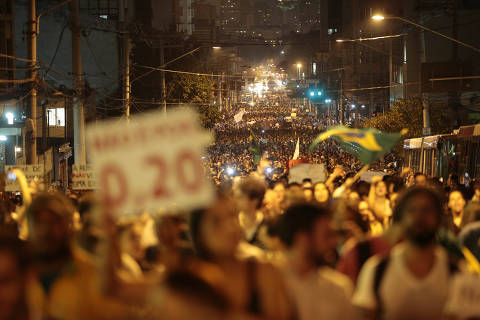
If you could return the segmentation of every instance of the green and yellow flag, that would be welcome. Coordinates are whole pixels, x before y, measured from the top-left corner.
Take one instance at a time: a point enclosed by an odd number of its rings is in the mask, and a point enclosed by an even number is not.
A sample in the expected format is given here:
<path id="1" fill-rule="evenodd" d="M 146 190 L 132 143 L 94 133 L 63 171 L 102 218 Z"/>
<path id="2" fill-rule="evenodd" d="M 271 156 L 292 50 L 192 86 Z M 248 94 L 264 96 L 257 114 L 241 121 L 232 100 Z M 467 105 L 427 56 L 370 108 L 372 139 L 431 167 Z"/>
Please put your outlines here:
<path id="1" fill-rule="evenodd" d="M 384 133 L 372 128 L 364 129 L 349 128 L 341 126 L 337 126 L 322 133 L 313 141 L 310 147 L 311 152 L 318 144 L 320 142 L 328 138 L 332 138 L 348 152 L 356 157 L 364 164 L 369 164 L 379 159 L 393 148 L 395 145 L 407 131 L 405 128 L 401 133 Z"/>
<path id="2" fill-rule="evenodd" d="M 263 154 L 261 146 L 257 138 L 251 129 L 249 127 L 250 134 L 249 139 L 250 143 L 249 150 L 251 153 L 255 164 L 259 163 L 259 162 L 261 159 Z"/>

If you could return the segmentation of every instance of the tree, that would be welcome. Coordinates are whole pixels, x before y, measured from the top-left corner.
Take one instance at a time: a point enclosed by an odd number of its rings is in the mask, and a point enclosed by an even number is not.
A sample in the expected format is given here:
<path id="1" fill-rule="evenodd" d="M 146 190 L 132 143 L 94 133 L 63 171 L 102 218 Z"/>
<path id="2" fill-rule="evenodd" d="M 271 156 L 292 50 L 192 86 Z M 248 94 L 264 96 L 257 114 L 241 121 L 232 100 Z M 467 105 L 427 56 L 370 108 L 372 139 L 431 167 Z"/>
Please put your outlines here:
<path id="1" fill-rule="evenodd" d="M 363 120 L 361 126 L 367 128 L 375 128 L 381 131 L 390 132 L 399 132 L 405 128 L 409 130 L 405 138 L 414 137 L 418 137 L 422 136 L 423 120 L 422 101 L 417 97 L 394 102 L 392 108 L 384 114 L 369 118 Z M 441 123 L 441 112 L 437 112 L 437 110 L 430 110 L 432 133 L 437 134 L 445 130 Z"/>
<path id="2" fill-rule="evenodd" d="M 220 113 L 217 107 L 213 105 L 209 104 L 202 104 L 198 106 L 199 117 L 201 122 L 204 128 L 213 128 L 215 125 L 220 119 Z"/>
<path id="3" fill-rule="evenodd" d="M 210 77 L 187 74 L 175 74 L 168 85 L 168 94 L 169 100 L 184 104 L 191 104 L 195 106 L 199 114 L 200 121 L 205 128 L 212 128 L 220 118 L 220 113 L 217 107 L 211 104 L 215 88 L 215 81 Z"/>

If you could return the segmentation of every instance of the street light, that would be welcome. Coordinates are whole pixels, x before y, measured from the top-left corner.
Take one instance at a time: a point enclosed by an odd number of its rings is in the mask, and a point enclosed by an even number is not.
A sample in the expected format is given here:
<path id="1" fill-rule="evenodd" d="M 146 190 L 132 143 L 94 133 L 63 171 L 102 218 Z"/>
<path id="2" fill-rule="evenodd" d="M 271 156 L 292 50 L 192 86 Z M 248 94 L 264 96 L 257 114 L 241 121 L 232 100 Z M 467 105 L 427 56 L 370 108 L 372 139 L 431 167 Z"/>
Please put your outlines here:
<path id="1" fill-rule="evenodd" d="M 412 25 L 419 28 L 433 33 L 444 38 L 462 45 L 471 49 L 477 52 L 480 52 L 480 49 L 473 46 L 465 43 L 454 38 L 448 36 L 437 31 L 431 29 L 419 24 L 401 17 L 395 16 L 385 16 L 380 14 L 376 14 L 371 17 L 373 21 L 381 21 L 387 19 L 395 19 Z"/>
<path id="2" fill-rule="evenodd" d="M 407 34 L 403 33 L 402 34 L 392 35 L 381 36 L 375 37 L 362 38 L 354 39 L 336 39 L 336 42 L 340 43 L 347 42 L 356 42 L 369 41 L 383 39 L 396 38 L 404 36 L 407 36 Z"/>
<path id="3" fill-rule="evenodd" d="M 297 80 L 300 80 L 301 71 L 300 71 L 302 67 L 302 64 L 300 63 L 298 63 L 296 64 L 297 68 Z"/>
<path id="4" fill-rule="evenodd" d="M 9 125 L 13 125 L 14 121 L 14 114 L 11 112 L 7 112 L 5 115 L 6 119 L 7 117 L 7 122 Z"/>

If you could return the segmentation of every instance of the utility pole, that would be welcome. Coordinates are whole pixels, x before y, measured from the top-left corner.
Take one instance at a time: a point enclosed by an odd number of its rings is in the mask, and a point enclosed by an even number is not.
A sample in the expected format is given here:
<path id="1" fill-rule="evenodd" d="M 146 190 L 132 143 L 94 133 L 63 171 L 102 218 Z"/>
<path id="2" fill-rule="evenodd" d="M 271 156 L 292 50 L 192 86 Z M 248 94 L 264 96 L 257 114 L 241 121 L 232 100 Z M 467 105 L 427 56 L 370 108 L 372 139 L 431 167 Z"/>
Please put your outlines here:
<path id="1" fill-rule="evenodd" d="M 166 101 L 166 86 L 165 73 L 162 69 L 161 74 L 161 96 L 163 108 L 164 113 L 166 114 L 167 110 Z M 164 54 L 165 47 L 163 41 L 160 45 L 160 64 L 163 69 L 165 62 L 165 52 Z"/>
<path id="2" fill-rule="evenodd" d="M 388 38 L 389 44 L 389 90 L 389 105 L 388 103 L 389 109 L 392 107 L 392 98 L 394 91 L 393 86 L 392 88 L 393 80 L 393 40 L 391 37 L 389 40 Z"/>
<path id="3" fill-rule="evenodd" d="M 36 42 L 37 38 L 36 27 L 36 0 L 29 0 L 28 13 L 28 17 L 27 21 L 28 27 L 27 37 L 28 41 L 28 55 L 29 63 L 28 61 L 29 78 L 35 80 L 31 82 L 31 90 L 28 99 L 28 109 L 27 122 L 25 130 L 25 143 L 24 148 L 26 157 L 25 158 L 27 164 L 37 164 L 37 153 L 36 130 L 37 104 L 37 96 L 36 83 L 37 73 L 36 69 L 37 51 L 37 47 Z"/>
<path id="4" fill-rule="evenodd" d="M 344 113 L 343 96 L 343 73 L 344 69 L 340 70 L 340 95 L 339 99 L 340 107 L 340 124 L 343 125 L 344 123 Z"/>
<path id="5" fill-rule="evenodd" d="M 222 101 L 223 95 L 222 97 L 223 85 L 223 71 L 220 78 L 219 93 L 219 109 L 221 113 L 222 110 Z"/>
<path id="6" fill-rule="evenodd" d="M 84 116 L 83 93 L 82 73 L 81 52 L 81 31 L 79 17 L 79 7 L 78 0 L 72 0 L 71 5 L 72 41 L 72 67 L 74 91 L 73 106 L 74 136 L 74 163 L 82 165 L 86 164 L 85 141 L 85 121 Z"/>
<path id="7" fill-rule="evenodd" d="M 127 28 L 127 20 L 125 6 L 126 8 L 126 0 L 118 0 L 119 18 L 119 35 L 121 46 L 121 57 L 122 83 L 122 97 L 124 105 L 125 113 L 126 118 L 128 123 L 130 119 L 130 94 L 131 90 L 130 79 L 130 41 L 129 34 Z"/>

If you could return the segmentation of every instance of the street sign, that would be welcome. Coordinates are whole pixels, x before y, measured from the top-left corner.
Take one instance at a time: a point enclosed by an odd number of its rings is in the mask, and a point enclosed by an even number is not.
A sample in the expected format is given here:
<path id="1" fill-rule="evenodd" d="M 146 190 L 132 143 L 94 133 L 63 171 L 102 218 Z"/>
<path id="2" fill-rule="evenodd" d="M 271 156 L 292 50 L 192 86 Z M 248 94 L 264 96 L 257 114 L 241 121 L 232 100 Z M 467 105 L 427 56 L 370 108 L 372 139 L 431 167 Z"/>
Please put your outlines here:
<path id="1" fill-rule="evenodd" d="M 197 114 L 188 110 L 178 110 L 167 113 L 155 112 L 132 117 L 129 125 L 115 121 L 108 121 L 98 125 L 93 125 L 87 128 L 87 144 L 98 182 L 98 191 L 105 210 L 120 216 L 140 214 L 145 210 L 155 213 L 160 208 L 169 209 L 189 210 L 193 208 L 206 206 L 214 199 L 214 188 L 206 177 L 201 156 L 205 147 L 212 142 L 212 135 L 199 126 Z"/>
<path id="2" fill-rule="evenodd" d="M 71 185 L 73 190 L 92 190 L 97 189 L 97 182 L 96 177 L 93 166 L 88 164 L 89 165 L 72 165 L 72 178 Z"/>
<path id="3" fill-rule="evenodd" d="M 60 146 L 59 148 L 59 152 L 62 153 L 72 150 L 71 149 L 69 141 L 68 143 L 66 143 Z"/>
<path id="4" fill-rule="evenodd" d="M 18 169 L 22 171 L 27 179 L 27 183 L 29 184 L 34 181 L 39 183 L 43 182 L 44 176 L 44 165 L 6 165 L 5 170 L 7 173 L 5 184 L 5 192 L 12 192 L 21 191 L 21 187 L 17 180 L 16 175 L 11 172 L 14 169 Z"/>

